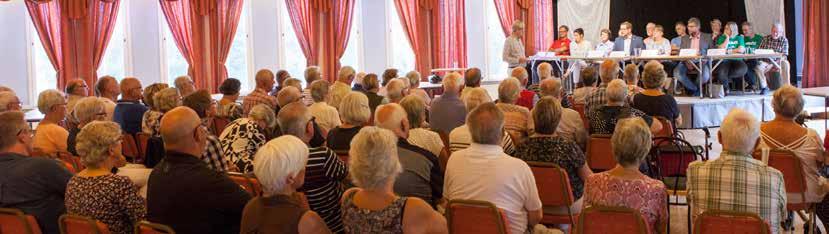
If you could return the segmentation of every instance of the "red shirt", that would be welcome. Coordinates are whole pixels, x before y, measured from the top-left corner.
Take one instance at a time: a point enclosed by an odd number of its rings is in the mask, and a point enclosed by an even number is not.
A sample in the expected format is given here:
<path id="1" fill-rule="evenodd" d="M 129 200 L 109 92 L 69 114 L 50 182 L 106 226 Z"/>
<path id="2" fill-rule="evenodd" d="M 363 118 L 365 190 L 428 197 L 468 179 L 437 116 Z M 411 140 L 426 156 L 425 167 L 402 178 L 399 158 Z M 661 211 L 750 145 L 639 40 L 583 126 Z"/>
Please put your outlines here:
<path id="1" fill-rule="evenodd" d="M 571 41 L 568 37 L 563 39 L 558 39 L 553 42 L 549 49 L 549 51 L 554 51 L 552 50 L 562 48 L 566 48 L 568 49 L 564 52 L 556 52 L 556 55 L 569 55 L 570 53 L 570 47 Z"/>
<path id="2" fill-rule="evenodd" d="M 531 111 L 534 105 L 534 98 L 536 94 L 537 93 L 527 90 L 522 90 L 519 95 L 519 99 L 517 100 L 516 105 L 522 106 L 527 108 Z"/>

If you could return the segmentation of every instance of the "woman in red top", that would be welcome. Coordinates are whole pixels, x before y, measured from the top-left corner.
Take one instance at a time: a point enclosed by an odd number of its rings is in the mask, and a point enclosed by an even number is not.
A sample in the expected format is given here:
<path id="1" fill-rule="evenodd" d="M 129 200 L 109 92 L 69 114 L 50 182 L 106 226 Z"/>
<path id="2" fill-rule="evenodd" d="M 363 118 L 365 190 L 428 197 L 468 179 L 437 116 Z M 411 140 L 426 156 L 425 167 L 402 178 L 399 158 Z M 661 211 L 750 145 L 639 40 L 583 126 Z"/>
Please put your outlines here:
<path id="1" fill-rule="evenodd" d="M 569 32 L 569 27 L 565 25 L 561 25 L 558 30 L 558 38 L 552 44 L 548 50 L 557 54 L 555 55 L 569 55 L 570 51 L 569 49 L 571 41 L 568 36 Z"/>

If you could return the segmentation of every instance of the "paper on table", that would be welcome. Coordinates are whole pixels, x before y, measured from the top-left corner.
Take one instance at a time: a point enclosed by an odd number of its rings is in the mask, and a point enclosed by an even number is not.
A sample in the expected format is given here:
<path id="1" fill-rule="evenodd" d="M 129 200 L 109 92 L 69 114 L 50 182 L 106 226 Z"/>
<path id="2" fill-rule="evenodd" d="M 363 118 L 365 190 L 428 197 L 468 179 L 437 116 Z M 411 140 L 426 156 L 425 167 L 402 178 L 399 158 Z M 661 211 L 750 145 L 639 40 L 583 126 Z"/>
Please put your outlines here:
<path id="1" fill-rule="evenodd" d="M 645 57 L 654 57 L 659 56 L 659 51 L 657 50 L 651 49 L 649 50 L 643 50 L 640 52 L 640 56 Z"/>
<path id="2" fill-rule="evenodd" d="M 608 57 L 618 58 L 625 57 L 627 54 L 623 51 L 613 51 L 613 53 L 612 51 Z"/>
<path id="3" fill-rule="evenodd" d="M 755 51 L 754 49 L 754 54 L 762 55 L 766 55 L 775 54 L 775 51 L 770 49 L 756 49 Z"/>
<path id="4" fill-rule="evenodd" d="M 605 53 L 605 51 L 596 50 L 592 50 L 587 53 L 587 57 L 590 58 L 599 58 L 604 57 Z"/>
<path id="5" fill-rule="evenodd" d="M 681 49 L 679 53 L 679 56 L 697 56 L 698 54 L 698 50 L 696 49 Z"/>
<path id="6" fill-rule="evenodd" d="M 707 55 L 709 56 L 713 56 L 724 55 L 726 54 L 726 49 L 710 49 L 707 51 Z"/>

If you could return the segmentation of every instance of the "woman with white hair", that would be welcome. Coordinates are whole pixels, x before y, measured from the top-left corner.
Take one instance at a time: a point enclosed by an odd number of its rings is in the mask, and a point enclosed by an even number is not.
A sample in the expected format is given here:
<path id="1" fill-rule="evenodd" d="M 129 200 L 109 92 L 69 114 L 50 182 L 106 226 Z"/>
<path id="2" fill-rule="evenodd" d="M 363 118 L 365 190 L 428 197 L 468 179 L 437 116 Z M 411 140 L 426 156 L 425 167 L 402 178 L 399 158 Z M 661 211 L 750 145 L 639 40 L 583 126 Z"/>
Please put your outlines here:
<path id="1" fill-rule="evenodd" d="M 248 202 L 243 211 L 240 229 L 240 233 L 331 233 L 320 215 L 304 206 L 296 190 L 303 186 L 305 179 L 305 168 L 309 155 L 309 150 L 305 143 L 292 135 L 285 135 L 274 139 L 268 142 L 257 151 L 253 161 L 253 172 L 263 188 L 263 195 L 255 197 Z"/>
<path id="2" fill-rule="evenodd" d="M 340 112 L 339 113 L 342 120 L 342 124 L 330 130 L 327 136 L 326 146 L 330 149 L 340 153 L 346 153 L 350 148 L 350 143 L 354 136 L 359 132 L 361 128 L 369 123 L 371 116 L 371 111 L 369 108 L 369 101 L 364 93 L 353 91 L 343 97 L 339 107 Z"/>
<path id="3" fill-rule="evenodd" d="M 219 137 L 222 147 L 223 155 L 228 158 L 235 164 L 240 173 L 248 173 L 253 171 L 253 165 L 254 155 L 259 148 L 267 142 L 268 138 L 268 132 L 276 126 L 276 118 L 273 110 L 265 104 L 261 104 L 253 107 L 246 118 L 240 118 L 228 124 Z"/>
<path id="4" fill-rule="evenodd" d="M 349 168 L 352 180 L 357 187 L 348 190 L 343 194 L 342 203 L 343 210 L 342 215 L 346 233 L 448 233 L 446 222 L 445 218 L 436 211 L 425 201 L 415 197 L 402 197 L 395 194 L 393 189 L 396 178 L 402 170 L 397 154 L 397 136 L 390 131 L 376 127 L 365 127 L 354 138 L 349 153 L 350 157 Z"/>
<path id="5" fill-rule="evenodd" d="M 440 155 L 444 148 L 444 145 L 438 133 L 428 129 L 428 124 L 426 121 L 426 103 L 418 96 L 409 95 L 402 99 L 399 104 L 401 105 L 406 112 L 410 127 L 407 140 L 413 145 L 420 147 L 429 151 L 436 156 Z"/>
<path id="6" fill-rule="evenodd" d="M 623 80 L 619 79 L 614 79 L 607 86 L 605 95 L 607 99 L 607 104 L 592 108 L 587 114 L 590 128 L 589 131 L 590 134 L 613 134 L 617 121 L 621 119 L 635 117 L 640 117 L 645 120 L 654 132 L 661 130 L 661 123 L 658 121 L 654 121 L 652 117 L 639 110 L 626 105 L 627 93 L 627 86 Z"/>
<path id="7" fill-rule="evenodd" d="M 327 135 L 327 132 L 341 124 L 339 113 L 335 107 L 329 105 L 326 101 L 330 99 L 329 90 L 329 82 L 325 80 L 318 80 L 311 83 L 309 87 L 311 97 L 314 103 L 308 107 L 310 114 L 315 118 L 315 122 L 322 128 L 323 135 Z"/>
<path id="8" fill-rule="evenodd" d="M 54 89 L 50 89 L 44 91 L 39 94 L 38 103 L 38 110 L 45 115 L 41 122 L 37 126 L 37 130 L 33 139 L 33 148 L 45 154 L 53 154 L 57 152 L 67 152 L 67 141 L 69 133 L 65 128 L 61 126 L 61 122 L 66 118 L 66 101 L 62 92 Z"/>
<path id="9" fill-rule="evenodd" d="M 68 137 L 67 138 L 67 151 L 74 155 L 78 155 L 76 148 L 76 138 L 78 134 L 85 125 L 96 120 L 107 120 L 107 114 L 105 110 L 105 106 L 104 101 L 97 97 L 86 97 L 81 99 L 76 103 L 74 112 L 73 113 L 73 117 L 78 124 L 74 127 L 70 128 Z"/>
<path id="10" fill-rule="evenodd" d="M 173 109 L 181 104 L 181 96 L 176 88 L 164 88 L 153 94 L 151 107 L 153 107 L 153 109 L 147 111 L 142 118 L 142 132 L 154 136 L 160 136 L 159 130 L 161 117 L 168 111 Z"/>
<path id="11" fill-rule="evenodd" d="M 529 134 L 530 130 L 530 116 L 529 109 L 522 106 L 516 105 L 521 91 L 521 84 L 517 78 L 508 78 L 501 82 L 498 88 L 498 102 L 496 105 L 504 114 L 505 130 L 511 135 L 512 139 L 520 144 Z"/>
<path id="12" fill-rule="evenodd" d="M 89 217 L 104 223 L 112 233 L 126 234 L 134 231 L 133 224 L 145 219 L 147 212 L 145 200 L 138 195 L 138 191 L 128 177 L 112 174 L 112 168 L 122 166 L 125 162 L 122 152 L 122 138 L 120 126 L 114 122 L 104 121 L 95 121 L 85 125 L 78 135 L 77 147 L 81 162 L 86 168 L 71 178 L 66 187 L 65 205 L 68 214 L 79 215 Z"/>
<path id="13" fill-rule="evenodd" d="M 652 145 L 651 133 L 645 122 L 640 118 L 628 118 L 619 121 L 611 138 L 614 157 L 618 163 L 612 170 L 590 175 L 585 182 L 584 203 L 585 208 L 592 206 L 618 206 L 630 208 L 639 212 L 647 220 L 649 233 L 663 233 L 668 223 L 668 208 L 666 199 L 667 194 L 665 185 L 659 180 L 652 179 L 641 173 L 639 169 L 641 164 L 645 162 Z"/>
<path id="14" fill-rule="evenodd" d="M 464 124 L 450 131 L 449 137 L 450 151 L 454 152 L 468 148 L 472 142 L 472 137 L 467 124 Z M 472 88 L 469 92 L 463 99 L 467 114 L 470 113 L 481 104 L 492 102 L 492 100 L 487 91 L 481 88 Z M 505 130 L 502 135 L 501 146 L 506 154 L 510 155 L 514 155 L 516 150 L 511 136 Z"/>
<path id="15" fill-rule="evenodd" d="M 413 95 L 417 96 L 421 98 L 425 101 L 426 105 L 429 106 L 431 102 L 431 98 L 429 96 L 427 92 L 419 87 L 422 77 L 418 71 L 413 70 L 407 73 L 405 78 L 409 81 L 409 95 Z"/>
<path id="16" fill-rule="evenodd" d="M 408 82 L 404 83 L 402 80 L 394 78 L 385 87 L 386 93 L 386 97 L 389 101 L 391 103 L 399 103 L 404 96 L 405 96 L 405 86 Z"/>

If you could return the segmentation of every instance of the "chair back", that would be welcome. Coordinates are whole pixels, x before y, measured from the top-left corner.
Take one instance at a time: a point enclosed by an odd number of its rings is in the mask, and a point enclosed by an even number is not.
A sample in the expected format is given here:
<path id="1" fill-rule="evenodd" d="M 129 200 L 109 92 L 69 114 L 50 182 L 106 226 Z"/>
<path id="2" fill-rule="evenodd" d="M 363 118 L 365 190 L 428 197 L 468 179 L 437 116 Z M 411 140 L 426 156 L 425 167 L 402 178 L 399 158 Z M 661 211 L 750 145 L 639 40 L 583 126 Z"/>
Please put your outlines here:
<path id="1" fill-rule="evenodd" d="M 146 157 L 147 152 L 147 148 L 148 142 L 151 136 L 152 135 L 142 132 L 137 132 L 135 136 L 138 152 L 139 150 L 139 157 L 136 162 L 137 163 L 143 163 L 143 161 Z"/>
<path id="2" fill-rule="evenodd" d="M 585 104 L 583 103 L 574 103 L 572 102 L 571 101 L 573 110 L 577 111 L 579 114 L 583 122 L 585 129 L 590 129 L 589 126 L 589 121 L 587 117 L 586 116 Z"/>
<path id="3" fill-rule="evenodd" d="M 71 165 L 75 172 L 78 172 L 86 168 L 81 164 L 79 156 L 75 156 L 68 152 L 56 152 L 55 154 L 58 159 L 66 163 L 63 164 L 66 165 Z"/>
<path id="4" fill-rule="evenodd" d="M 140 152 L 139 152 L 137 143 L 135 138 L 132 134 L 126 133 L 123 134 L 122 145 L 122 153 L 125 157 L 130 158 L 134 163 L 139 157 Z"/>
<path id="5" fill-rule="evenodd" d="M 252 196 L 261 195 L 261 186 L 255 178 L 252 178 L 246 174 L 235 172 L 228 172 L 227 174 L 229 178 L 239 185 L 243 189 L 247 192 Z"/>
<path id="6" fill-rule="evenodd" d="M 175 231 L 170 227 L 166 225 L 154 223 L 147 221 L 139 221 L 135 226 L 135 234 L 175 234 Z"/>
<path id="7" fill-rule="evenodd" d="M 645 220 L 639 212 L 630 208 L 622 207 L 590 206 L 582 211 L 575 229 L 575 234 L 594 234 L 617 233 L 651 233 Z"/>
<path id="8" fill-rule="evenodd" d="M 566 215 L 544 214 L 542 224 L 560 224 L 564 223 L 574 225 L 576 217 L 569 208 L 574 203 L 574 199 L 567 172 L 562 168 L 555 164 L 542 162 L 527 162 L 530 167 L 533 174 L 536 179 L 536 186 L 543 206 L 548 207 L 566 207 L 568 211 Z"/>
<path id="9" fill-rule="evenodd" d="M 505 215 L 494 204 L 485 201 L 467 200 L 450 200 L 447 206 L 446 214 L 449 231 L 449 233 L 466 233 L 489 234 L 504 234 L 509 233 L 508 223 Z"/>
<path id="10" fill-rule="evenodd" d="M 658 120 L 661 124 L 662 125 L 662 129 L 654 134 L 653 133 L 653 137 L 673 137 L 675 136 L 675 132 L 674 127 L 671 121 L 666 118 L 659 116 L 654 116 L 654 119 Z"/>
<path id="11" fill-rule="evenodd" d="M 88 217 L 80 216 L 76 215 L 64 214 L 59 219 L 59 226 L 61 234 L 109 234 L 110 232 L 106 224 Z"/>
<path id="12" fill-rule="evenodd" d="M 770 226 L 761 218 L 756 214 L 730 211 L 708 210 L 699 215 L 694 222 L 693 234 L 715 234 L 738 233 L 751 233 L 766 234 L 770 233 Z"/>
<path id="13" fill-rule="evenodd" d="M 807 185 L 800 158 L 790 151 L 774 149 L 769 151 L 767 165 L 780 171 L 783 175 L 786 192 L 789 194 L 800 194 L 800 200 L 788 199 L 787 209 L 792 210 L 805 210 L 808 206 L 805 197 L 807 189 Z M 762 150 L 756 150 L 753 155 L 754 159 L 762 160 Z"/>
<path id="14" fill-rule="evenodd" d="M 613 152 L 611 139 L 611 135 L 603 134 L 595 134 L 591 135 L 587 145 L 587 150 L 586 154 L 588 166 L 595 171 L 602 171 L 611 169 L 616 166 L 617 163 L 614 157 Z"/>
<path id="15" fill-rule="evenodd" d="M 213 128 L 216 132 L 215 133 L 216 136 L 222 135 L 221 134 L 226 127 L 231 121 L 230 120 L 226 118 L 214 117 L 212 121 L 213 121 Z"/>
<path id="16" fill-rule="evenodd" d="M 335 153 L 342 162 L 348 164 L 349 160 L 349 155 L 348 151 L 344 150 L 334 150 Z"/>
<path id="17" fill-rule="evenodd" d="M 652 155 L 651 159 L 659 170 L 657 174 L 661 177 L 672 177 L 676 176 L 685 177 L 688 165 L 692 162 L 703 158 L 700 151 L 688 142 L 680 138 L 669 136 L 667 137 L 654 137 L 651 151 Z"/>
<path id="18" fill-rule="evenodd" d="M 17 209 L 5 208 L 0 208 L 0 233 L 30 234 L 38 234 L 42 233 L 34 216 L 25 214 L 21 211 Z"/>

